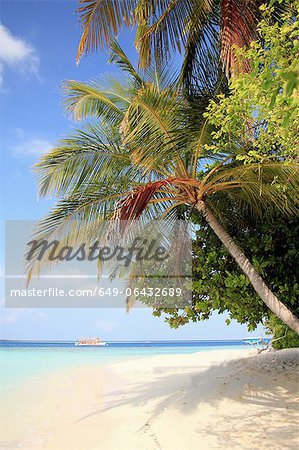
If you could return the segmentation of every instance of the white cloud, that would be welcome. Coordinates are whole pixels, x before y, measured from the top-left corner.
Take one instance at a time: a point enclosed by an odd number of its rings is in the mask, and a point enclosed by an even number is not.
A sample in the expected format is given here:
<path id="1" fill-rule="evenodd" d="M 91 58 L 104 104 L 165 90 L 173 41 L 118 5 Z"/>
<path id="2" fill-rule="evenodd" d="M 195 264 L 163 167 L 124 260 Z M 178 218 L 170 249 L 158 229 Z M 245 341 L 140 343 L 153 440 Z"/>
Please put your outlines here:
<path id="1" fill-rule="evenodd" d="M 38 77 L 39 59 L 36 51 L 33 46 L 20 38 L 13 35 L 7 28 L 0 24 L 0 86 L 3 82 L 3 76 L 5 67 L 10 67 L 20 71 L 23 73 L 31 73 Z"/>
<path id="2" fill-rule="evenodd" d="M 31 314 L 34 318 L 39 319 L 45 319 L 47 316 L 45 312 L 39 312 L 34 309 L 28 308 L 16 308 L 12 311 L 8 311 L 5 307 L 5 299 L 3 298 L 0 303 L 1 303 L 0 310 L 0 325 L 10 325 L 14 324 L 20 320 L 22 320 L 26 315 L 27 314 Z"/>
<path id="3" fill-rule="evenodd" d="M 19 314 L 15 312 L 10 312 L 8 313 L 3 313 L 5 314 L 1 317 L 0 318 L 0 324 L 4 325 L 7 324 L 11 324 L 16 323 L 19 317 Z"/>
<path id="4" fill-rule="evenodd" d="M 16 155 L 25 156 L 38 156 L 48 152 L 54 146 L 48 141 L 43 139 L 37 138 L 33 138 L 21 142 L 13 146 L 13 151 Z"/>

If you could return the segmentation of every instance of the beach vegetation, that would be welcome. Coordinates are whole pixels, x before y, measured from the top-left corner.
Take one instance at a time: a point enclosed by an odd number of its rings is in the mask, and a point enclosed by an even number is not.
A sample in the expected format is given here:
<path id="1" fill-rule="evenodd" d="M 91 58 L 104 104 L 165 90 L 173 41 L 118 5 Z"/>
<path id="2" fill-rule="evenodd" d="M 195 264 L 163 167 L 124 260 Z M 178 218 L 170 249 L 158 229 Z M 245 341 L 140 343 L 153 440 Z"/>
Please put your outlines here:
<path id="1" fill-rule="evenodd" d="M 99 80 L 88 83 L 70 81 L 65 84 L 65 103 L 67 112 L 80 120 L 91 116 L 91 121 L 43 157 L 37 165 L 40 196 L 55 195 L 60 199 L 57 206 L 38 226 L 38 239 L 54 239 L 66 230 L 68 243 L 79 236 L 83 239 L 87 238 L 89 223 L 99 218 L 130 221 L 138 220 L 142 215 L 149 219 L 164 218 L 171 220 L 179 217 L 191 218 L 195 211 L 205 220 L 240 267 L 259 296 L 270 310 L 298 333 L 299 319 L 281 302 L 265 283 L 258 271 L 227 232 L 227 223 L 240 216 L 249 214 L 255 217 L 270 217 L 278 211 L 286 216 L 298 213 L 298 170 L 296 162 L 291 153 L 287 158 L 280 149 L 276 152 L 269 147 L 259 158 L 255 154 L 259 137 L 259 127 L 251 126 L 256 120 L 244 101 L 247 116 L 243 116 L 247 133 L 237 133 L 238 121 L 231 128 L 233 138 L 227 144 L 228 131 L 221 115 L 223 109 L 228 117 L 235 114 L 232 108 L 228 108 L 227 99 L 221 95 L 205 110 L 200 102 L 192 102 L 185 98 L 181 85 L 173 80 L 170 71 L 158 67 L 142 72 L 133 66 L 118 44 L 113 42 L 111 60 L 120 66 L 127 76 L 127 82 L 121 83 L 113 77 L 106 86 Z M 232 95 L 228 98 L 231 103 L 240 88 L 234 77 L 231 83 Z M 286 96 L 286 101 L 296 95 L 296 87 Z M 253 45 L 249 51 L 260 55 L 261 51 Z M 239 75 L 245 80 L 253 76 L 251 72 Z M 280 108 L 279 100 L 282 93 L 278 92 L 275 100 Z M 282 130 L 288 125 L 284 122 L 279 122 Z M 263 124 L 261 133 L 265 135 L 267 131 Z M 272 73 L 276 70 L 271 58 Z M 259 79 L 260 73 L 258 69 L 255 77 Z M 275 132 L 268 126 L 269 134 Z M 250 58 L 252 53 L 248 53 L 245 57 Z"/>
<path id="2" fill-rule="evenodd" d="M 226 313 L 230 316 L 227 320 L 228 326 L 232 318 L 240 323 L 247 325 L 249 331 L 254 331 L 259 324 L 264 324 L 274 338 L 279 340 L 273 342 L 273 347 L 280 348 L 295 346 L 299 346 L 299 337 L 269 310 L 254 291 L 249 281 L 223 246 L 217 237 L 199 217 L 193 217 L 200 227 L 200 231 L 193 242 L 193 305 L 183 311 L 168 311 L 167 320 L 172 327 L 176 328 L 190 322 L 195 322 L 209 319 L 212 313 L 217 314 Z M 237 225 L 233 222 L 228 224 L 228 231 L 241 248 L 246 248 L 246 254 L 273 292 L 298 316 L 299 312 L 299 306 L 298 302 L 299 290 L 298 275 L 294 267 L 299 257 L 299 221 L 297 217 L 287 218 L 278 215 L 264 222 L 256 220 L 249 216 L 240 218 Z"/>
<path id="3" fill-rule="evenodd" d="M 64 84 L 66 112 L 84 124 L 43 157 L 36 166 L 40 196 L 58 197 L 58 204 L 37 226 L 35 238 L 49 240 L 63 237 L 69 243 L 90 239 L 90 225 L 99 219 L 134 221 L 141 219 L 191 220 L 198 226 L 196 246 L 201 240 L 211 262 L 220 256 L 209 247 L 210 237 L 204 239 L 208 228 L 223 255 L 233 266 L 225 278 L 225 288 L 232 289 L 239 283 L 252 306 L 247 316 L 226 301 L 225 308 L 240 321 L 244 320 L 252 330 L 268 309 L 297 334 L 299 330 L 297 311 L 292 302 L 282 303 L 283 291 L 266 282 L 266 264 L 251 253 L 252 233 L 262 231 L 259 227 L 278 217 L 287 220 L 298 214 L 298 190 L 299 184 L 297 154 L 298 138 L 298 2 L 292 2 L 290 10 L 280 23 L 274 20 L 281 2 L 274 2 L 272 7 L 260 10 L 263 20 L 252 28 L 260 39 L 252 41 L 253 34 L 247 34 L 249 48 L 239 48 L 236 42 L 222 43 L 226 33 L 223 28 L 217 38 L 220 43 L 219 57 L 222 61 L 222 69 L 230 79 L 227 91 L 208 93 L 209 103 L 207 108 L 207 91 L 199 90 L 193 98 L 180 77 L 175 75 L 171 66 L 161 63 L 163 53 L 170 51 L 169 42 L 179 42 L 167 9 L 156 23 L 139 33 L 140 68 L 135 68 L 116 41 L 109 40 L 122 24 L 122 17 L 131 18 L 130 9 L 134 2 L 121 2 L 114 12 L 109 7 L 104 14 L 101 2 L 83 1 L 81 7 L 82 20 L 85 27 L 78 56 L 104 42 L 111 46 L 111 59 L 123 72 L 122 81 L 115 77 L 99 78 L 87 83 L 71 80 Z M 199 271 L 195 280 L 194 299 L 201 315 L 208 317 L 211 310 L 209 294 L 198 302 L 201 280 Z M 191 305 L 166 319 L 174 326 L 196 319 Z M 157 51 L 150 67 L 142 63 L 144 54 L 150 57 L 152 44 Z M 138 4 L 137 13 L 152 14 L 156 6 Z M 184 3 L 181 12 L 190 2 L 173 2 L 173 8 Z M 214 296 L 221 312 L 220 291 Z M 29 269 L 29 277 L 38 269 L 33 264 Z M 223 7 L 218 16 L 224 25 Z M 108 27 L 108 17 L 116 14 Z M 140 47 L 144 36 L 147 47 Z M 170 313 L 159 309 L 155 314 Z M 213 16 L 205 14 L 206 23 Z M 221 2 L 229 8 L 230 2 Z M 238 305 L 244 300 L 238 296 Z M 188 51 L 188 42 L 183 42 Z M 244 255 L 253 255 L 251 260 Z"/>
<path id="4" fill-rule="evenodd" d="M 299 81 L 298 3 L 292 2 L 292 12 L 287 15 L 283 24 L 270 24 L 270 11 L 266 9 L 258 30 L 262 40 L 252 43 L 249 50 L 239 50 L 240 66 L 245 59 L 253 70 L 247 73 L 241 72 L 230 80 L 230 96 L 220 95 L 210 103 L 207 115 L 217 130 L 210 150 L 217 152 L 221 149 L 240 145 L 240 136 L 244 136 L 244 142 L 248 149 L 247 155 L 238 155 L 245 163 L 280 157 L 285 161 L 298 157 L 299 129 L 299 100 L 298 93 Z M 248 280 L 230 257 L 224 247 L 220 247 L 217 237 L 205 229 L 205 225 L 201 220 L 200 230 L 194 243 L 194 305 L 181 315 L 177 312 L 167 318 L 174 328 L 187 322 L 207 319 L 213 311 L 229 311 L 230 316 L 242 323 L 246 323 L 249 330 L 254 330 L 259 323 L 265 323 L 275 338 L 280 338 L 272 344 L 278 348 L 299 345 L 298 336 L 289 329 L 259 301 Z M 242 248 L 246 247 L 249 258 L 271 288 L 295 314 L 299 316 L 298 291 L 299 280 L 294 265 L 298 258 L 298 218 L 287 219 L 278 214 L 274 218 L 264 217 L 262 221 L 256 220 L 251 216 L 243 214 L 239 219 L 238 226 L 233 222 L 228 225 L 230 232 Z"/>

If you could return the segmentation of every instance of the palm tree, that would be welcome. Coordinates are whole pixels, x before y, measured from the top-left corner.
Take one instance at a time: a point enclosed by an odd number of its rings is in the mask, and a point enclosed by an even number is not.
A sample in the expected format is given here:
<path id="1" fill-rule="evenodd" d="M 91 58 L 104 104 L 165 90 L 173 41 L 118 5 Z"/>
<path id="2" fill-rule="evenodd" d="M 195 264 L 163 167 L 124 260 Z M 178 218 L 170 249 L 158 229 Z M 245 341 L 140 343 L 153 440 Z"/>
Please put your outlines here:
<path id="1" fill-rule="evenodd" d="M 57 205 L 38 225 L 36 235 L 38 239 L 56 239 L 66 235 L 68 241 L 89 238 L 89 225 L 101 219 L 136 221 L 141 217 L 174 219 L 177 211 L 189 217 L 191 211 L 202 215 L 247 276 L 255 290 L 269 309 L 299 334 L 299 319 L 288 310 L 270 290 L 243 252 L 225 230 L 225 220 L 234 220 L 234 209 L 250 211 L 257 216 L 279 210 L 286 214 L 298 212 L 298 199 L 295 194 L 298 187 L 298 168 L 280 161 L 244 164 L 235 158 L 245 152 L 241 139 L 230 154 L 211 155 L 205 151 L 204 143 L 210 141 L 210 124 L 203 117 L 200 104 L 187 102 L 182 95 L 178 84 L 170 83 L 169 72 L 146 71 L 145 75 L 136 70 L 118 45 L 114 42 L 112 58 L 123 70 L 127 78 L 121 84 L 116 78 L 109 78 L 109 86 L 101 80 L 85 83 L 70 80 L 65 84 L 66 96 L 66 109 L 77 119 L 83 119 L 88 116 L 94 119 L 67 139 L 62 140 L 58 146 L 42 157 L 36 168 L 39 179 L 39 195 L 44 196 L 55 196 L 60 199 Z M 39 270 L 34 262 L 29 274 Z"/>
<path id="2" fill-rule="evenodd" d="M 84 53 L 109 45 L 123 26 L 136 27 L 136 46 L 139 52 L 140 61 L 140 67 L 148 67 L 154 57 L 164 61 L 169 59 L 174 50 L 185 53 L 182 76 L 190 90 L 215 89 L 222 71 L 229 77 L 234 70 L 236 60 L 234 46 L 240 47 L 249 45 L 257 36 L 257 24 L 260 17 L 260 6 L 268 2 L 264 0 L 177 0 L 160 1 L 153 0 L 80 0 L 78 11 L 83 30 L 77 53 L 77 62 Z M 275 6 L 274 16 L 278 17 L 283 9 L 282 5 Z"/>

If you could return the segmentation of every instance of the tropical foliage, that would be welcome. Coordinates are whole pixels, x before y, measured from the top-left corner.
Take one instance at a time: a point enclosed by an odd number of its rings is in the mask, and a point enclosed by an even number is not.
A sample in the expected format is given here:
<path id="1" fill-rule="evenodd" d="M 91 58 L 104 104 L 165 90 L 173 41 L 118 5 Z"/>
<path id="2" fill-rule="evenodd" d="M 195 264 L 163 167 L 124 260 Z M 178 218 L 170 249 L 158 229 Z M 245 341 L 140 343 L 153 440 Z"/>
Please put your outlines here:
<path id="1" fill-rule="evenodd" d="M 213 92 L 218 89 L 224 74 L 228 76 L 235 71 L 236 60 L 235 47 L 248 46 L 257 36 L 256 26 L 260 16 L 259 6 L 265 2 L 261 0 L 183 0 L 163 1 L 151 0 L 146 2 L 138 0 L 80 0 L 78 10 L 83 31 L 78 50 L 78 60 L 86 52 L 109 45 L 124 25 L 136 28 L 136 34 L 135 43 L 139 53 L 141 67 L 149 66 L 154 59 L 165 62 L 170 58 L 174 51 L 184 52 L 184 59 L 182 76 L 189 90 L 193 93 Z M 284 8 L 281 4 L 274 9 L 274 17 L 278 16 Z"/>
<path id="2" fill-rule="evenodd" d="M 241 67 L 246 60 L 252 70 L 248 73 L 241 73 L 232 77 L 229 87 L 230 95 L 226 97 L 222 94 L 210 103 L 206 116 L 213 125 L 217 127 L 217 131 L 214 135 L 214 146 L 209 148 L 217 153 L 221 149 L 229 149 L 233 146 L 238 146 L 241 138 L 248 151 L 246 157 L 242 156 L 245 161 L 260 161 L 272 155 L 276 157 L 280 155 L 285 158 L 291 158 L 298 154 L 299 106 L 299 42 L 298 38 L 299 28 L 299 4 L 294 2 L 292 9 L 286 16 L 283 24 L 271 24 L 271 10 L 266 9 L 263 20 L 259 23 L 258 31 L 262 39 L 252 43 L 249 50 L 242 49 L 238 51 L 238 60 Z"/>
<path id="3" fill-rule="evenodd" d="M 233 243 L 217 220 L 224 223 L 226 219 L 232 220 L 234 212 L 249 211 L 254 215 L 279 210 L 287 215 L 298 211 L 296 192 L 298 185 L 297 173 L 293 166 L 278 159 L 266 160 L 244 164 L 240 158 L 246 157 L 248 150 L 241 139 L 239 146 L 224 149 L 216 154 L 209 149 L 209 145 L 213 145 L 213 123 L 204 117 L 204 108 L 200 102 L 189 102 L 184 97 L 180 85 L 172 81 L 167 70 L 148 70 L 143 73 L 135 69 L 117 43 L 113 43 L 111 60 L 118 64 L 127 76 L 126 82 L 121 83 L 115 78 L 110 79 L 108 85 L 99 80 L 88 83 L 72 81 L 66 82 L 66 110 L 77 119 L 94 118 L 72 136 L 60 142 L 59 146 L 44 156 L 37 167 L 39 176 L 40 195 L 57 195 L 60 200 L 52 212 L 39 225 L 37 236 L 46 239 L 65 236 L 68 242 L 76 241 L 78 236 L 85 240 L 95 238 L 92 224 L 100 218 L 135 220 L 143 214 L 150 218 L 175 218 L 183 214 L 186 218 L 196 208 L 231 247 L 243 268 L 248 267 L 253 281 L 259 277 L 240 250 Z M 261 292 L 266 290 L 272 299 L 273 305 L 278 301 L 267 289 L 260 278 L 257 284 L 261 285 Z M 30 274 L 37 268 L 31 267 Z M 289 320 L 296 321 L 291 315 Z"/>
<path id="4" fill-rule="evenodd" d="M 288 328 L 275 315 L 271 314 L 254 291 L 248 279 L 238 267 L 233 259 L 222 245 L 217 237 L 199 216 L 192 218 L 200 224 L 200 229 L 193 243 L 194 260 L 193 265 L 193 305 L 183 311 L 167 311 L 167 321 L 172 327 L 176 328 L 191 321 L 195 322 L 209 319 L 212 312 L 219 313 L 227 312 L 230 318 L 247 325 L 249 331 L 253 331 L 258 324 L 262 323 L 268 327 L 275 339 L 285 337 L 274 342 L 273 346 L 280 348 L 299 345 L 298 335 Z M 284 303 L 298 316 L 299 312 L 298 298 L 299 292 L 299 282 L 298 275 L 294 269 L 294 261 L 298 260 L 299 254 L 299 222 L 297 218 L 286 219 L 285 217 L 276 216 L 270 220 L 262 222 L 254 220 L 250 217 L 244 217 L 238 221 L 238 226 L 233 223 L 228 225 L 229 233 L 242 248 L 246 248 L 246 253 L 256 269 L 263 277 L 269 286 Z M 161 310 L 156 310 L 155 315 L 161 315 Z"/>
<path id="5" fill-rule="evenodd" d="M 223 149 L 239 148 L 241 141 L 243 148 L 247 148 L 247 155 L 238 155 L 237 158 L 243 160 L 245 164 L 280 157 L 286 161 L 298 156 L 299 130 L 299 103 L 298 90 L 299 84 L 298 37 L 298 3 L 293 2 L 293 13 L 289 14 L 282 25 L 269 25 L 269 11 L 259 25 L 259 33 L 263 38 L 263 42 L 254 42 L 249 50 L 239 52 L 240 61 L 245 59 L 250 62 L 252 72 L 233 77 L 230 83 L 231 95 L 225 98 L 222 94 L 210 104 L 208 112 L 204 114 L 217 129 L 213 134 L 213 145 L 206 146 L 206 150 L 217 153 Z M 268 326 L 275 337 L 285 337 L 273 343 L 276 347 L 299 345 L 298 339 L 277 317 L 270 315 L 254 293 L 248 279 L 242 273 L 224 248 L 219 246 L 219 241 L 215 235 L 208 233 L 205 224 L 201 222 L 201 227 L 194 245 L 195 258 L 194 263 L 194 305 L 182 314 L 178 311 L 168 316 L 168 321 L 175 327 L 185 323 L 208 318 L 213 310 L 228 311 L 232 317 L 242 323 L 246 323 L 252 331 L 260 321 L 267 322 Z M 237 228 L 234 223 L 228 223 L 227 227 L 241 247 L 247 249 L 247 254 L 258 272 L 262 274 L 271 288 L 298 317 L 298 275 L 294 269 L 294 263 L 298 258 L 298 220 L 278 217 L 261 221 L 242 215 Z"/>

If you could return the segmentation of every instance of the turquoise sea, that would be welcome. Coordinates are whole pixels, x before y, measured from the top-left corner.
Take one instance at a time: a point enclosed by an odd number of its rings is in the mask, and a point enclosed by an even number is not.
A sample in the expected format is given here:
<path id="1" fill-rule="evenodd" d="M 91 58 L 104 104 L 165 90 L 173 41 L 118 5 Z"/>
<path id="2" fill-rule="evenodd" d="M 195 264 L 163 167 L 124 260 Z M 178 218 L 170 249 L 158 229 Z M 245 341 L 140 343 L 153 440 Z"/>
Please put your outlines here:
<path id="1" fill-rule="evenodd" d="M 108 345 L 104 347 L 75 347 L 74 342 L 70 341 L 47 342 L 35 341 L 0 341 L 0 392 L 6 392 L 12 390 L 20 385 L 30 378 L 36 376 L 53 372 L 62 369 L 79 367 L 85 365 L 89 366 L 98 365 L 123 359 L 143 357 L 151 355 L 172 354 L 188 354 L 201 351 L 212 351 L 222 349 L 247 349 L 246 345 L 242 344 L 242 341 L 157 341 L 135 342 L 108 342 Z"/>

